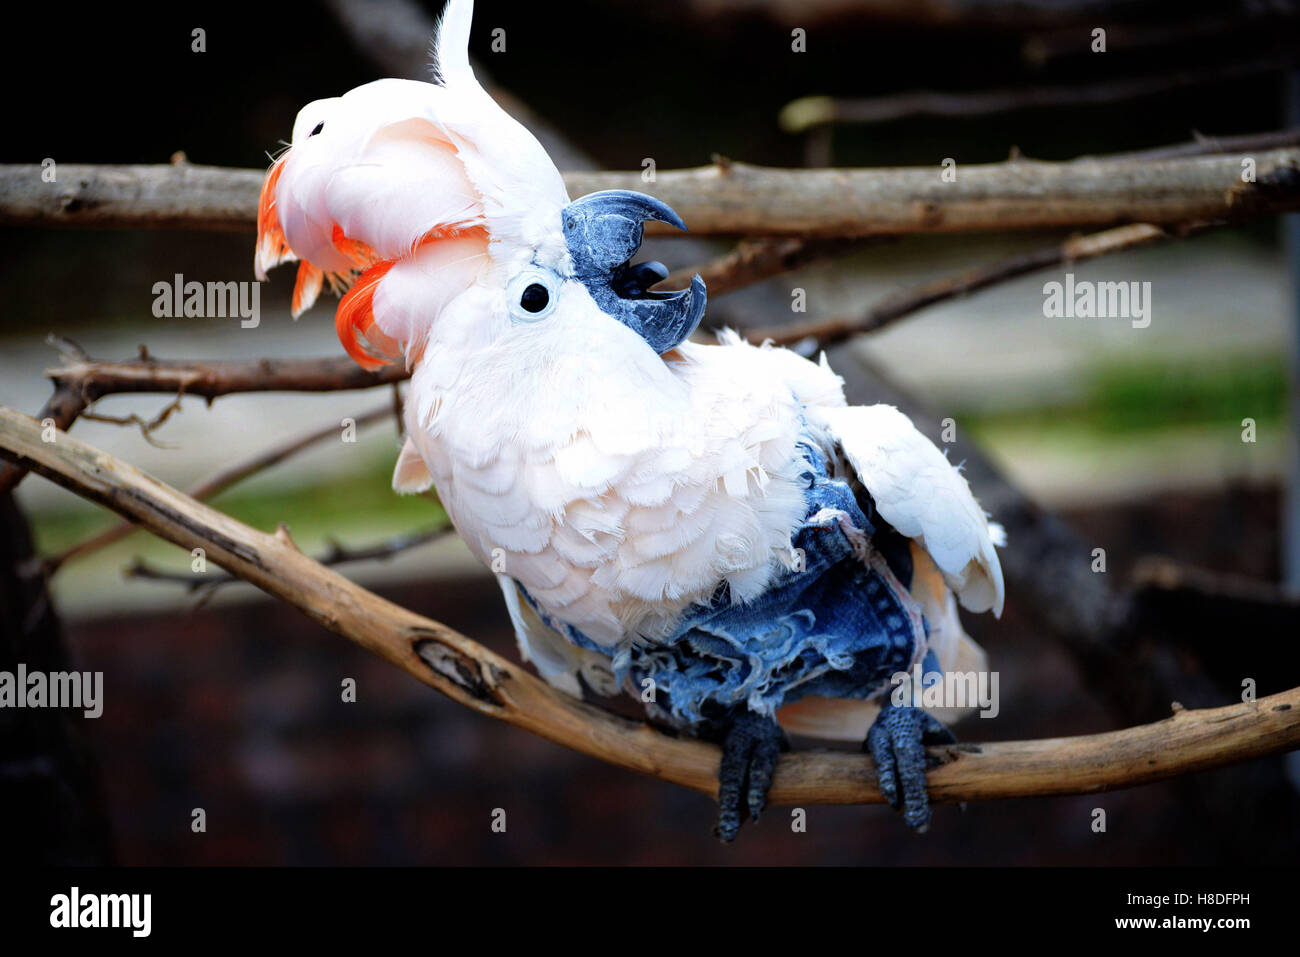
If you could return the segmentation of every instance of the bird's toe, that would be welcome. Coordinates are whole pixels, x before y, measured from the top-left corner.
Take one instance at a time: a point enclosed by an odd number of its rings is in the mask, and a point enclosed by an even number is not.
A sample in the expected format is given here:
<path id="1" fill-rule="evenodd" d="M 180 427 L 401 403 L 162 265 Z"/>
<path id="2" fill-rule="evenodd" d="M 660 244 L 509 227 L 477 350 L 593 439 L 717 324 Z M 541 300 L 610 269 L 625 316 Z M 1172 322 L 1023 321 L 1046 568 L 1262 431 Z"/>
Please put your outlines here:
<path id="1" fill-rule="evenodd" d="M 719 808 L 715 834 L 723 841 L 728 843 L 735 839 L 744 820 L 748 817 L 756 822 L 765 806 L 774 770 L 781 751 L 788 746 L 784 733 L 773 719 L 745 711 L 734 717 L 727 726 L 722 743 L 722 758 L 719 771 Z"/>
<path id="2" fill-rule="evenodd" d="M 956 739 L 952 732 L 931 715 L 919 708 L 894 706 L 887 704 L 869 731 L 864 747 L 872 756 L 881 793 L 894 809 L 901 809 L 907 825 L 920 834 L 928 830 L 931 814 L 926 775 L 929 764 L 926 745 L 954 743 Z"/>

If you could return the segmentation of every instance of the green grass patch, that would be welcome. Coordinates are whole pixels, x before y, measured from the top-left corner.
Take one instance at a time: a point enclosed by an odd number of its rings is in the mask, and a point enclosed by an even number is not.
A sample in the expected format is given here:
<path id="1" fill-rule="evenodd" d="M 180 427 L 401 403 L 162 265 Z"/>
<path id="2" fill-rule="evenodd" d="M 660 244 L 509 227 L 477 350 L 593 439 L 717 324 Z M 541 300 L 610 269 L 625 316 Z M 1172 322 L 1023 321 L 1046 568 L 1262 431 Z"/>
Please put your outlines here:
<path id="1" fill-rule="evenodd" d="M 1279 423 L 1285 418 L 1287 398 L 1287 367 L 1283 356 L 1271 354 L 1217 358 L 1213 361 L 1121 363 L 1098 366 L 1090 377 L 1081 400 L 1068 406 L 963 414 L 959 420 L 977 436 L 1020 430 L 1032 432 L 1070 427 L 1095 433 L 1099 437 L 1129 437 L 1137 434 L 1194 428 L 1239 426 L 1243 418 L 1253 418 L 1260 426 Z"/>

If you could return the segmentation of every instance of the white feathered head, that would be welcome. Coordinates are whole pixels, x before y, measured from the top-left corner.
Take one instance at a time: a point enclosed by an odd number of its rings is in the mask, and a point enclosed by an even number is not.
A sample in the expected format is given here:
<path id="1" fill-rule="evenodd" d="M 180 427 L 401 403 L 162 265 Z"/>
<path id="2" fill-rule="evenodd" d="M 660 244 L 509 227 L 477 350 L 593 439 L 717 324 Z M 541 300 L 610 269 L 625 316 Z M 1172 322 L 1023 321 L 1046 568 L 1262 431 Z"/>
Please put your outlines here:
<path id="1" fill-rule="evenodd" d="M 300 261 L 292 302 L 295 317 L 313 304 L 325 283 L 344 295 L 335 315 L 342 345 L 363 367 L 376 368 L 404 351 L 409 365 L 419 361 L 435 325 L 457 299 L 474 290 L 484 317 L 455 331 L 485 341 L 513 324 L 540 323 L 566 298 L 572 313 L 591 312 L 591 305 L 634 331 L 659 354 L 686 339 L 705 311 L 705 289 L 698 276 L 685 292 L 655 293 L 647 289 L 667 274 L 659 263 L 632 264 L 646 218 L 686 227 L 670 208 L 649 196 L 625 191 L 600 192 L 570 203 L 562 177 L 537 139 L 497 105 L 478 83 L 467 59 L 473 0 L 449 0 L 436 41 L 435 83 L 386 78 L 304 106 L 295 123 L 291 145 L 270 169 L 260 197 L 255 270 L 260 280 L 273 265 Z"/>

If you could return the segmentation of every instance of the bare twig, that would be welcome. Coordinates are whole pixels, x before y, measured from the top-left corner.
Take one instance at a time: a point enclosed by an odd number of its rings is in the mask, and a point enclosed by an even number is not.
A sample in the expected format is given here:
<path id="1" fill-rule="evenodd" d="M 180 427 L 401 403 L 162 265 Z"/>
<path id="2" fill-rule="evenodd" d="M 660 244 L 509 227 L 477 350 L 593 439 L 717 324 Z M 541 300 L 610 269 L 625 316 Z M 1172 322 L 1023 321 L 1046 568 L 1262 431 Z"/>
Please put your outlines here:
<path id="1" fill-rule="evenodd" d="M 805 97 L 789 102 L 777 117 L 782 129 L 791 133 L 804 133 L 821 126 L 835 124 L 876 124 L 912 117 L 968 118 L 1036 108 L 1100 105 L 1159 95 L 1173 90 L 1282 71 L 1290 67 L 1293 58 L 1258 58 L 1244 62 L 1145 76 L 1057 86 L 1034 86 L 955 93 L 921 90 L 863 98 Z"/>
<path id="2" fill-rule="evenodd" d="M 84 354 L 70 355 L 64 340 L 65 364 L 46 371 L 56 390 L 38 415 L 38 420 L 52 419 L 55 426 L 65 432 L 92 403 L 107 395 L 123 393 L 150 393 L 199 396 L 209 399 L 236 393 L 282 391 L 320 392 L 365 389 L 397 382 L 410 375 L 399 363 L 371 373 L 361 369 L 350 358 L 222 360 L 205 361 L 156 359 L 144 352 L 138 359 L 119 361 L 94 361 Z M 0 494 L 14 487 L 26 473 L 9 465 L 0 471 Z"/>
<path id="3" fill-rule="evenodd" d="M 144 439 L 150 444 L 159 448 L 169 448 L 170 446 L 155 439 L 152 434 L 167 421 L 173 413 L 180 411 L 182 395 L 178 394 L 152 419 L 146 420 L 134 413 L 124 416 L 111 416 L 86 410 L 81 412 L 79 418 L 110 424 L 126 426 L 134 425 L 138 427 Z"/>
<path id="4" fill-rule="evenodd" d="M 1300 593 L 1281 585 L 1259 581 L 1243 576 L 1210 571 L 1189 566 L 1166 558 L 1153 556 L 1139 562 L 1133 573 L 1133 584 L 1136 589 L 1182 594 L 1194 593 L 1240 603 L 1279 606 L 1300 611 Z"/>
<path id="5" fill-rule="evenodd" d="M 1182 662 L 1190 657 L 1226 693 L 1241 694 L 1247 680 L 1260 686 L 1260 692 L 1286 687 L 1300 680 L 1300 644 L 1294 638 L 1300 634 L 1300 593 L 1281 586 L 1226 573 L 1189 567 L 1164 558 L 1144 558 L 1134 570 L 1130 621 L 1132 630 L 1154 637 L 1175 650 Z M 1224 634 L 1254 636 L 1254 641 L 1223 641 Z"/>
<path id="6" fill-rule="evenodd" d="M 858 316 L 825 318 L 773 327 L 747 330 L 746 335 L 754 343 L 770 341 L 778 345 L 791 345 L 810 340 L 823 347 L 842 341 L 856 334 L 872 332 L 936 303 L 955 298 L 1012 278 L 1052 266 L 1080 261 L 1202 231 L 1209 227 L 1205 224 L 1189 224 L 1177 229 L 1165 230 L 1150 224 L 1131 224 L 1084 236 L 1072 237 L 1062 242 L 1010 257 L 954 275 L 925 282 L 885 299 Z"/>
<path id="7" fill-rule="evenodd" d="M 432 73 L 431 43 L 436 31 L 436 21 L 420 4 L 403 0 L 326 0 L 324 6 L 352 40 L 356 49 L 387 76 L 429 81 Z"/>
<path id="8" fill-rule="evenodd" d="M 332 423 L 223 470 L 190 489 L 189 495 L 199 501 L 205 501 L 249 477 L 275 465 L 326 439 L 338 437 L 340 425 Z M 135 531 L 137 526 L 130 522 L 122 522 L 74 545 L 57 555 L 45 560 L 43 566 L 46 575 L 51 575 L 68 562 L 83 557 L 118 541 Z M 381 420 L 393 412 L 389 404 L 354 417 L 357 429 Z M 400 430 L 400 413 L 398 419 Z"/>
<path id="9" fill-rule="evenodd" d="M 323 566 L 331 567 L 371 560 L 384 560 L 452 535 L 455 530 L 449 526 L 439 527 L 412 533 L 403 533 L 373 544 L 359 547 L 346 546 L 333 539 L 327 541 L 328 551 L 314 559 Z M 222 586 L 238 582 L 241 578 L 228 574 L 199 574 L 188 572 L 176 572 L 156 568 L 137 558 L 125 571 L 128 577 L 183 585 L 188 591 L 210 594 Z M 137 526 L 127 522 L 132 529 Z"/>
<path id="10" fill-rule="evenodd" d="M 1188 142 L 1118 154 L 1110 154 L 1110 159 L 1125 158 L 1141 161 L 1216 154 L 1229 154 L 1246 155 L 1280 148 L 1300 146 L 1300 129 L 1293 128 L 1278 131 L 1232 136 L 1209 136 L 1196 131 Z"/>
<path id="11" fill-rule="evenodd" d="M 183 548 L 203 547 L 215 565 L 302 610 L 326 627 L 366 648 L 468 707 L 616 765 L 649 774 L 707 794 L 716 794 L 719 751 L 715 746 L 689 737 L 674 737 L 571 698 L 449 628 L 378 597 L 300 553 L 285 537 L 262 534 L 176 491 L 131 466 L 64 434 L 51 443 L 41 441 L 39 422 L 12 410 L 0 408 L 0 456 L 34 470 L 83 497 L 119 512 Z M 1123 731 L 1072 738 L 932 748 L 930 753 L 940 765 L 929 776 L 931 799 L 940 802 L 1091 792 L 1131 786 L 1300 748 L 1300 688 L 1250 703 L 1203 711 L 1176 710 L 1169 719 Z M 843 752 L 802 751 L 782 756 L 773 781 L 770 798 L 776 804 L 881 802 L 867 758 Z"/>
<path id="12" fill-rule="evenodd" d="M 343 391 L 371 388 L 402 380 L 408 376 L 403 368 L 392 366 L 373 372 L 363 370 L 347 357 L 323 359 L 169 360 L 146 357 L 123 361 L 101 361 L 85 360 L 69 363 L 47 370 L 46 375 L 57 386 L 71 389 L 88 403 L 110 394 L 126 392 L 139 393 L 181 394 L 211 399 L 235 393 L 283 391 L 312 392 Z"/>
<path id="13" fill-rule="evenodd" d="M 1300 208 L 1300 149 L 1274 149 L 1256 153 L 1257 181 L 1243 183 L 1240 159 L 1226 154 L 1141 161 L 1129 159 L 1082 159 L 1061 163 L 1022 160 L 962 166 L 955 181 L 945 181 L 938 167 L 879 169 L 777 169 L 727 162 L 691 170 L 659 171 L 653 184 L 644 183 L 641 173 L 577 171 L 564 175 L 571 196 L 615 188 L 646 190 L 675 208 L 696 235 L 851 237 L 913 233 L 947 233 L 1030 228 L 1105 226 L 1126 222 L 1172 223 L 1227 218 L 1241 220 Z M 62 166 L 58 183 L 43 183 L 39 166 L 0 166 L 0 222 L 14 225 L 225 228 L 252 227 L 262 173 L 195 166 Z M 651 223 L 647 232 L 671 236 L 673 228 Z"/>
<path id="14" fill-rule="evenodd" d="M 693 275 L 699 274 L 706 284 L 710 296 L 717 296 L 802 267 L 816 261 L 837 257 L 862 246 L 867 240 L 838 239 L 807 240 L 799 238 L 744 239 L 729 252 L 707 264 L 674 271 L 655 288 L 662 289 L 687 288 Z"/>

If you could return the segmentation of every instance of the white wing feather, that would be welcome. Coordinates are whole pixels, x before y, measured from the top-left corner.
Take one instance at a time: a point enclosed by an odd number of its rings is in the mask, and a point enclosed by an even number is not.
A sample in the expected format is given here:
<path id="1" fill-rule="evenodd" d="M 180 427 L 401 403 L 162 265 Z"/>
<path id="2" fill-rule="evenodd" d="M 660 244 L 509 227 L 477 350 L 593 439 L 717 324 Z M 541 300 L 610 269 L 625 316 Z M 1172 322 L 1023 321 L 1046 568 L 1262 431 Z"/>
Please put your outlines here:
<path id="1" fill-rule="evenodd" d="M 932 557 L 964 608 L 977 612 L 991 610 L 999 617 L 1003 608 L 1004 582 L 994 543 L 1002 537 L 1000 526 L 992 528 L 961 474 L 938 448 L 915 428 L 910 419 L 892 406 L 818 408 L 817 416 L 870 493 L 882 517 L 904 535 L 917 541 Z"/>
<path id="2" fill-rule="evenodd" d="M 571 644 L 547 625 L 521 597 L 514 581 L 506 576 L 497 576 L 514 629 L 523 660 L 532 661 L 544 679 L 557 688 L 576 697 L 582 697 L 579 675 L 597 692 L 606 696 L 616 695 L 619 689 L 606 656 Z"/>
<path id="3" fill-rule="evenodd" d="M 749 345 L 728 329 L 719 336 L 722 350 L 744 358 L 753 375 L 766 375 L 784 382 L 803 404 L 810 426 L 823 433 L 829 454 L 845 459 L 873 498 L 882 516 L 903 534 L 914 540 L 931 555 L 948 585 L 968 611 L 1002 613 L 1005 582 L 994 546 L 1005 545 L 1005 531 L 1000 525 L 989 522 L 960 472 L 937 447 L 917 430 L 909 418 L 892 406 L 847 406 L 842 381 L 831 369 L 824 353 L 816 364 L 786 349 Z"/>

